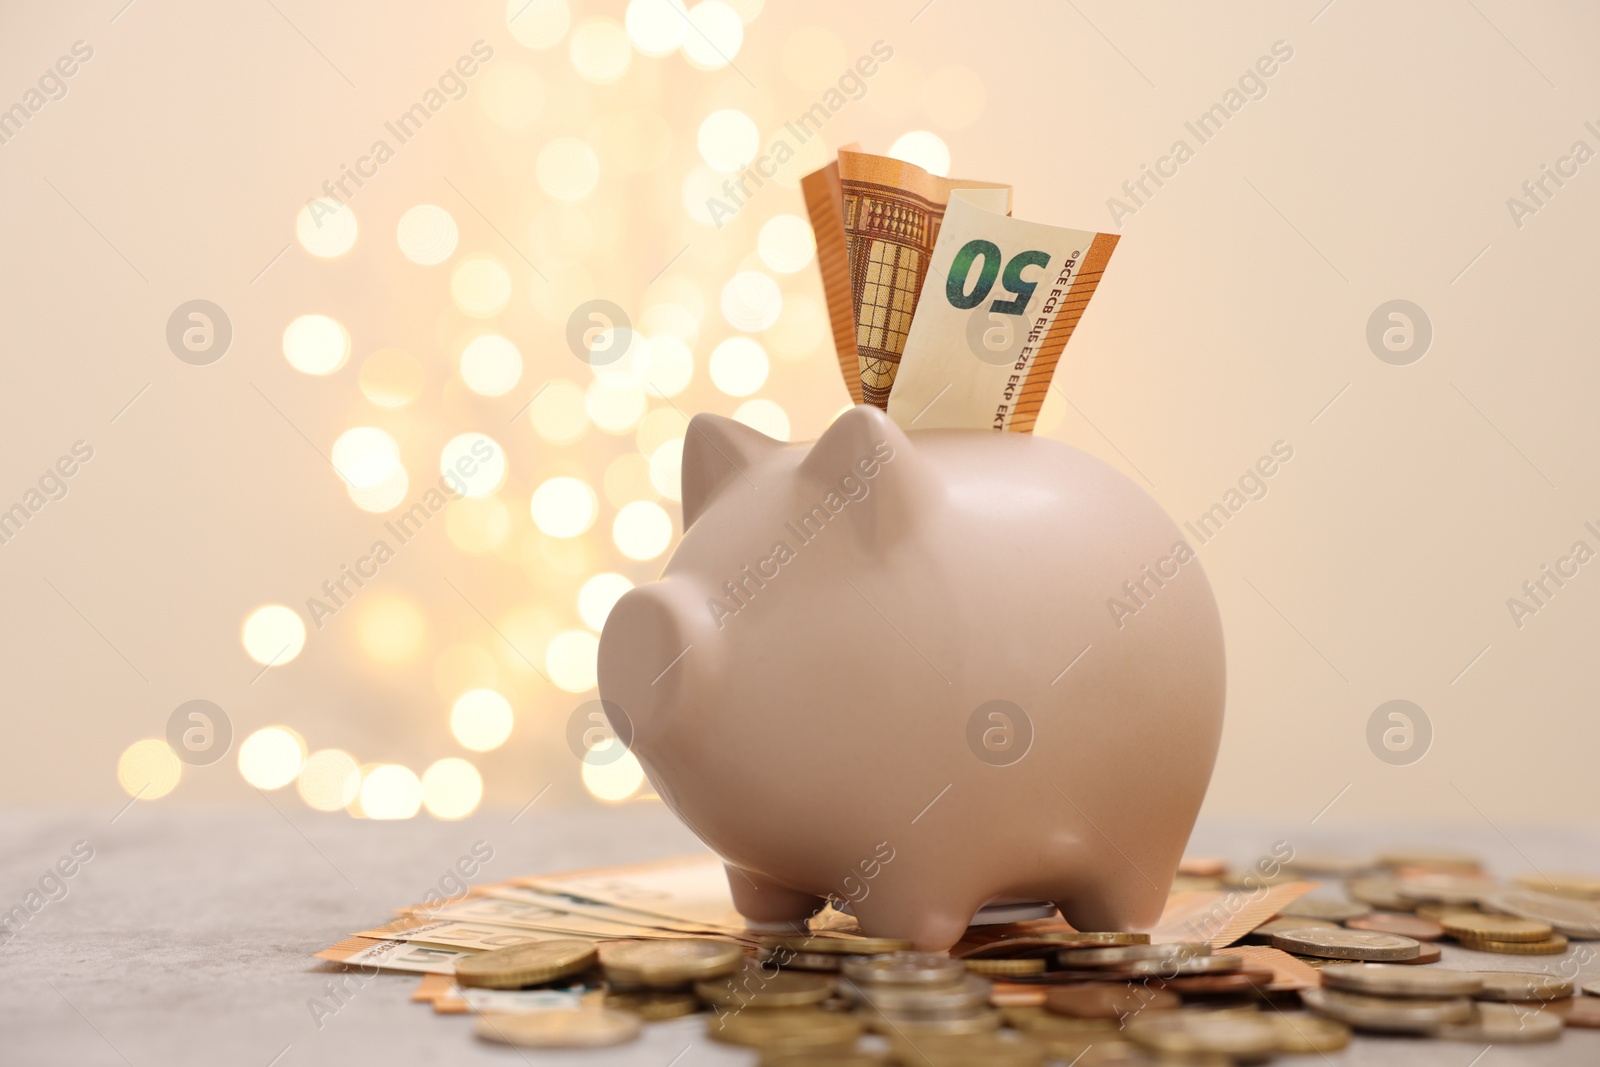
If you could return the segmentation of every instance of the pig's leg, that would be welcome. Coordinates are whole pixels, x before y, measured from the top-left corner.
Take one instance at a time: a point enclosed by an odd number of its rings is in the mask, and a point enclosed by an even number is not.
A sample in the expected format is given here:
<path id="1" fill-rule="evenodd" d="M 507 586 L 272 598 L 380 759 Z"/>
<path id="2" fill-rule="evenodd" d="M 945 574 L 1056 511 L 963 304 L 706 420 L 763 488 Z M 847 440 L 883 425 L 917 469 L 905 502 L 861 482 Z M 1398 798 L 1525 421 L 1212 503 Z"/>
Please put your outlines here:
<path id="1" fill-rule="evenodd" d="M 927 884 L 901 886 L 892 882 L 874 883 L 867 897 L 850 905 L 866 936 L 911 940 L 917 951 L 944 952 L 962 938 L 982 900 L 969 900 Z"/>
<path id="2" fill-rule="evenodd" d="M 823 898 L 777 884 L 758 873 L 747 871 L 730 864 L 725 864 L 733 901 L 737 910 L 745 918 L 749 928 L 758 932 L 773 933 L 806 932 L 808 919 L 822 909 L 825 903 Z"/>
<path id="3" fill-rule="evenodd" d="M 1147 930 L 1159 920 L 1166 897 L 1142 884 L 1138 887 L 1120 886 L 1083 886 L 1070 895 L 1054 901 L 1065 920 L 1078 931 L 1126 931 Z"/>

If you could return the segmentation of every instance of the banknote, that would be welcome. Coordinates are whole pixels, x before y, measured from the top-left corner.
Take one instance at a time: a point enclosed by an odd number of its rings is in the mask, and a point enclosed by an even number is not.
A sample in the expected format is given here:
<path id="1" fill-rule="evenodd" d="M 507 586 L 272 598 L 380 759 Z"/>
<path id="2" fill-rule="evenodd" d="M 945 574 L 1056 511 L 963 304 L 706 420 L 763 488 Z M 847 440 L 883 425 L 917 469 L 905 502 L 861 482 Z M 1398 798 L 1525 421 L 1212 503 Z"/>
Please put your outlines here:
<path id="1" fill-rule="evenodd" d="M 859 366 L 861 401 L 886 408 L 924 287 L 924 281 L 952 192 L 958 189 L 972 190 L 972 201 L 1004 216 L 1011 208 L 1011 189 L 1008 185 L 942 178 L 912 164 L 884 156 L 841 150 L 836 163 L 839 187 L 838 200 L 848 263 L 852 342 Z M 832 276 L 837 278 L 837 252 L 830 252 Z M 826 283 L 831 268 L 819 255 Z M 838 302 L 830 294 L 830 317 Z M 840 334 L 840 323 L 833 319 L 835 337 Z"/>
<path id="2" fill-rule="evenodd" d="M 1252 890 L 1191 890 L 1171 893 L 1160 920 L 1150 932 L 1152 942 L 1206 941 L 1215 949 L 1230 945 L 1318 886 L 1318 882 L 1294 881 Z"/>
<path id="3" fill-rule="evenodd" d="M 707 853 L 615 867 L 513 879 L 514 883 L 547 894 L 578 898 L 691 925 L 696 929 L 745 934 L 745 923 L 734 907 L 723 863 L 716 855 Z"/>
<path id="4" fill-rule="evenodd" d="M 426 974 L 409 998 L 415 1003 L 430 1003 L 437 1014 L 457 1014 L 494 1012 L 503 1013 L 555 1010 L 577 1010 L 582 1008 L 588 988 L 583 986 L 561 989 L 498 990 L 459 986 L 448 974 Z"/>
<path id="5" fill-rule="evenodd" d="M 429 919 L 490 924 L 571 936 L 585 939 L 663 937 L 693 937 L 706 931 L 665 929 L 645 923 L 627 923 L 551 909 L 543 905 L 501 896 L 483 896 L 427 912 Z M 515 889 L 503 890 L 497 889 L 496 893 L 513 894 Z"/>
<path id="6" fill-rule="evenodd" d="M 380 939 L 387 939 L 477 951 L 483 951 L 542 941 L 566 939 L 595 940 L 602 939 L 576 933 L 539 931 L 481 922 L 403 918 L 369 930 L 360 931 L 356 936 Z"/>
<path id="7" fill-rule="evenodd" d="M 400 940 L 359 936 L 347 938 L 314 954 L 314 957 L 355 967 L 381 969 L 416 973 L 454 975 L 454 961 L 462 957 L 474 954 L 473 950 L 412 943 Z"/>
<path id="8" fill-rule="evenodd" d="M 843 204 L 838 161 L 834 160 L 825 167 L 802 177 L 801 188 L 815 240 L 817 259 L 823 282 L 825 297 L 836 354 L 842 377 L 854 403 L 862 403 L 860 368 L 855 346 L 855 324 L 846 235 L 843 223 Z"/>
<path id="9" fill-rule="evenodd" d="M 1114 235 L 1054 226 L 1009 217 L 968 192 L 957 190 L 952 194 L 902 351 L 887 408 L 898 424 L 907 429 L 964 428 L 1031 432 L 1063 349 L 1095 291 L 1119 237 Z"/>

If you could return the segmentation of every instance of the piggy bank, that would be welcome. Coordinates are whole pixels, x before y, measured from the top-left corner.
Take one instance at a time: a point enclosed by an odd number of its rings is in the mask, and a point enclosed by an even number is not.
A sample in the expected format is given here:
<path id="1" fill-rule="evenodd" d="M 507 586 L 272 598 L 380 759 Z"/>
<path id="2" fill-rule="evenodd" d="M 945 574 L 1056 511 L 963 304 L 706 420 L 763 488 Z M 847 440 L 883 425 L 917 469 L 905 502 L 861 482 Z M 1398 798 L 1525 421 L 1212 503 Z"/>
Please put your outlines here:
<path id="1" fill-rule="evenodd" d="M 863 931 L 939 952 L 958 941 L 979 910 L 999 902 L 1048 901 L 1078 930 L 1138 930 L 1157 921 L 1211 774 L 1224 712 L 1224 650 L 1216 601 L 1193 551 L 1161 508 L 1131 480 L 1084 451 L 1033 435 L 961 430 L 903 431 L 875 406 L 856 406 L 811 445 L 781 443 L 729 419 L 700 414 L 688 426 L 682 461 L 683 538 L 659 581 L 634 588 L 617 602 L 604 627 L 597 660 L 601 699 L 664 802 L 725 862 L 734 904 L 755 931 L 799 930 L 829 900 L 853 910 Z"/>

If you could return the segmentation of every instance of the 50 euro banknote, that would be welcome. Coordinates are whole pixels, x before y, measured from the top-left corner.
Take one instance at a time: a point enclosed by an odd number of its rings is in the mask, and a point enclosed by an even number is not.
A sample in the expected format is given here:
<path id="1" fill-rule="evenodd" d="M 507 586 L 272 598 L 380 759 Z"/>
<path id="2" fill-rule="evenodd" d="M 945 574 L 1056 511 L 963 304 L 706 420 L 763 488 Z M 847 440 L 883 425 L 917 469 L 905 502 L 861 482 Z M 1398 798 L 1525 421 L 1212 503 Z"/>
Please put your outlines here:
<path id="1" fill-rule="evenodd" d="M 952 189 L 888 400 L 888 413 L 905 429 L 956 428 L 1031 433 L 1064 348 L 1097 287 L 1119 238 L 1115 235 L 1029 222 L 994 210 L 989 201 L 966 190 Z"/>

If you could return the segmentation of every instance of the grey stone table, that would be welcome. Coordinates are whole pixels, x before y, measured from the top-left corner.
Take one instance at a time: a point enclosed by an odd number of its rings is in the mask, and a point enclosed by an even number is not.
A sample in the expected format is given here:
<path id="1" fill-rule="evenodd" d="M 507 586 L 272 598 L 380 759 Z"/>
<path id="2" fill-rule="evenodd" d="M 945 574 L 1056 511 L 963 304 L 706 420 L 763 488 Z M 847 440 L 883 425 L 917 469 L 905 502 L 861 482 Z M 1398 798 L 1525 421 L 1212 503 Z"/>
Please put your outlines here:
<path id="1" fill-rule="evenodd" d="M 467 1017 L 439 1015 L 407 1000 L 417 977 L 380 975 L 353 992 L 339 1012 L 318 1020 L 308 1004 L 339 969 L 311 959 L 311 952 L 387 918 L 394 906 L 420 898 L 478 840 L 494 847 L 481 879 L 647 859 L 695 850 L 698 843 L 666 812 L 651 807 L 522 816 L 486 813 L 462 823 L 382 823 L 249 809 L 208 815 L 141 803 L 111 822 L 114 811 L 9 813 L 0 817 L 0 911 L 11 911 L 64 856 L 73 876 L 46 885 L 55 896 L 0 945 L 0 1064 L 148 1065 L 231 1064 L 249 1067 L 300 1067 L 304 1065 L 623 1064 L 641 1067 L 702 1067 L 754 1063 L 753 1055 L 707 1041 L 698 1018 L 651 1025 L 640 1042 L 607 1051 L 526 1054 L 474 1040 Z M 1248 862 L 1282 838 L 1297 847 L 1362 852 L 1399 843 L 1464 848 L 1481 854 L 1498 873 L 1600 867 L 1600 832 L 1493 829 L 1276 827 L 1265 821 L 1246 825 L 1202 823 L 1191 849 Z M 1279 1062 L 1497 1067 L 1507 1064 L 1600 1064 L 1600 1031 L 1569 1031 L 1557 1045 L 1484 1048 L 1465 1044 L 1362 1037 L 1344 1053 Z M 1443 966 L 1541 970 L 1558 958 L 1485 956 L 1448 946 Z M 82 840 L 93 858 L 74 867 L 73 846 Z M 1600 962 L 1583 968 L 1586 980 L 1600 979 Z"/>

